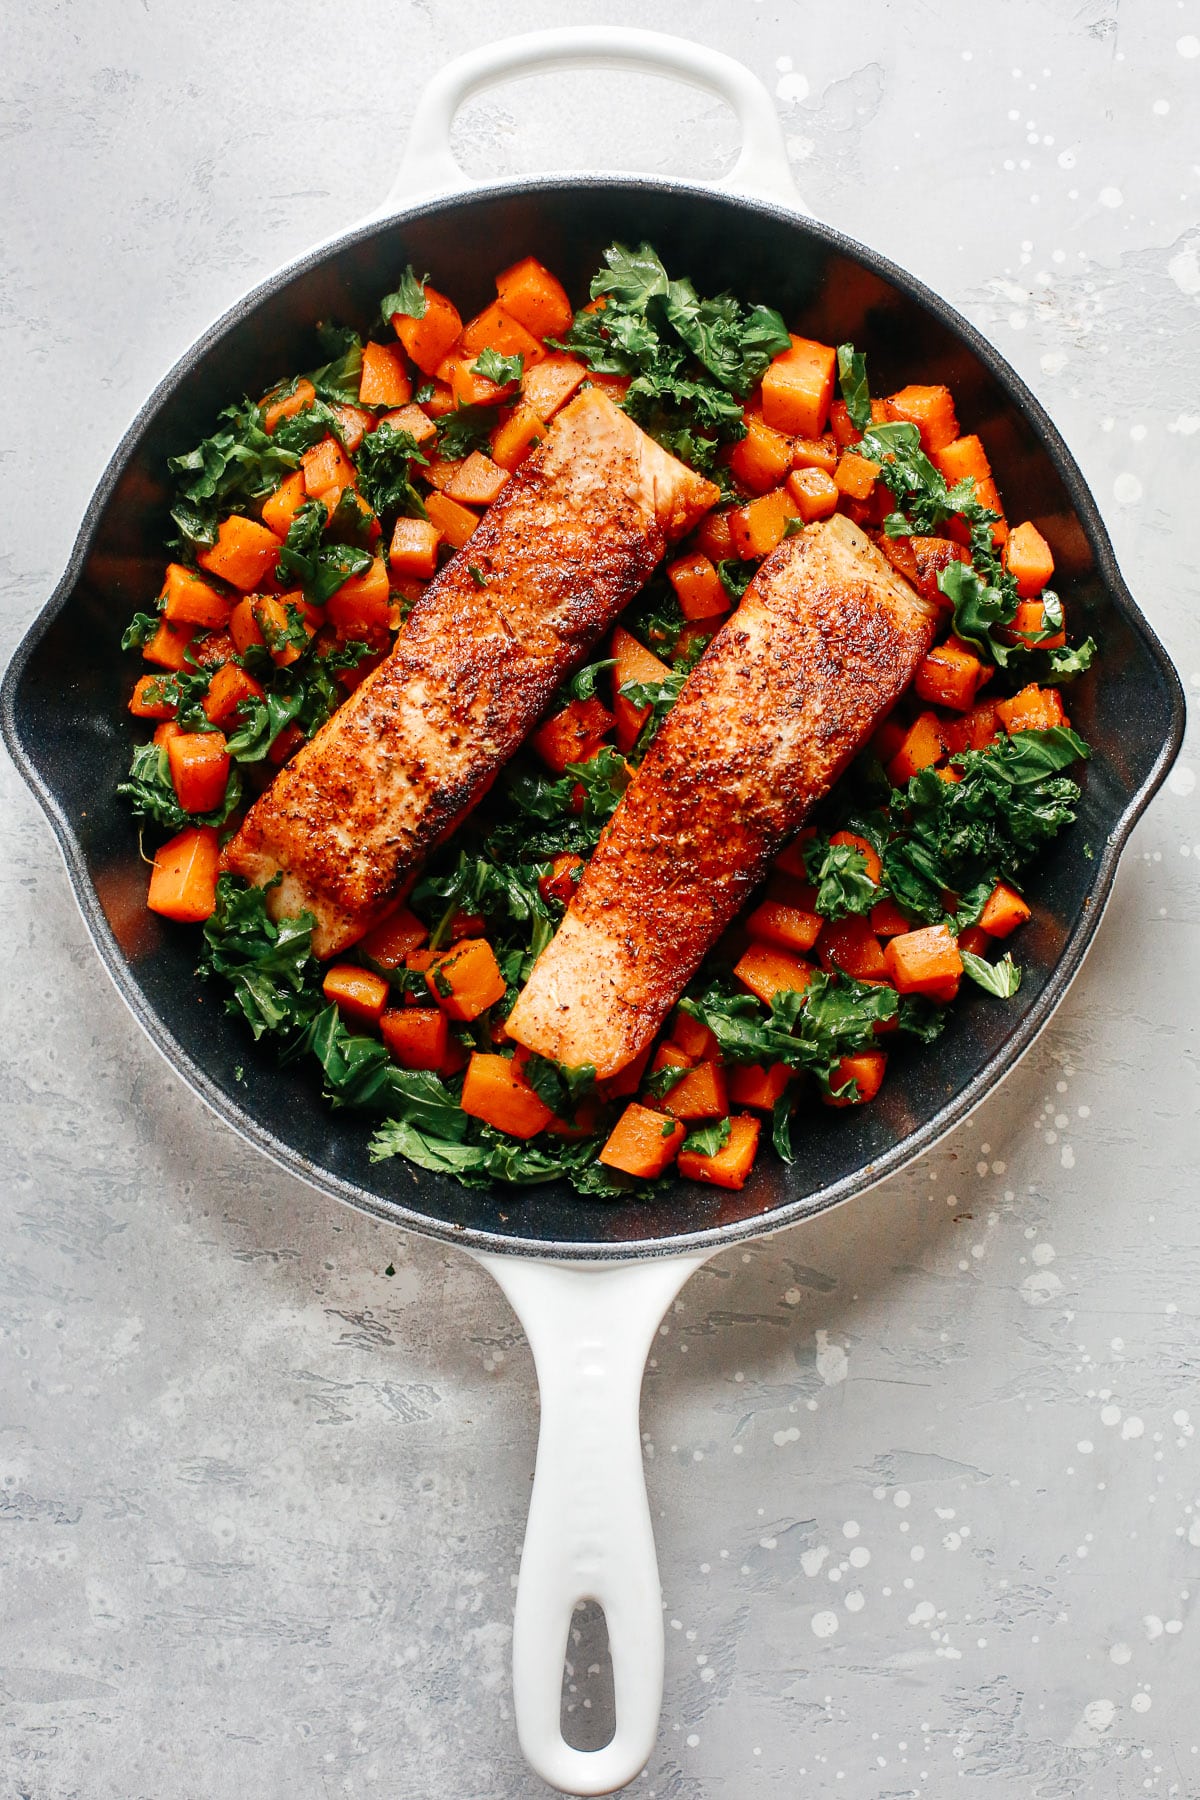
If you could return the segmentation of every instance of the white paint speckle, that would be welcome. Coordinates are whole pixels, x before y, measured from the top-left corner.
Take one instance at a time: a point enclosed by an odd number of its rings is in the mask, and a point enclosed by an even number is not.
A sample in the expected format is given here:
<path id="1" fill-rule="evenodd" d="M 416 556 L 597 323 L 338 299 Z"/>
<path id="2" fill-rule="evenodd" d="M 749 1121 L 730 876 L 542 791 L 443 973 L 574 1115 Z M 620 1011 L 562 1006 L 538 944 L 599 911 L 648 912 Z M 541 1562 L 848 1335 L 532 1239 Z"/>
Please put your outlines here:
<path id="1" fill-rule="evenodd" d="M 1109 1427 L 1114 1427 L 1120 1422 L 1122 1415 L 1121 1408 L 1115 1404 L 1109 1403 L 1102 1408 L 1100 1414 L 1101 1423 Z"/>
<path id="2" fill-rule="evenodd" d="M 897 1508 L 904 1509 L 910 1505 L 911 1501 L 911 1495 L 906 1489 L 897 1489 L 893 1495 L 893 1503 Z"/>
<path id="3" fill-rule="evenodd" d="M 819 1329 L 816 1333 L 817 1350 L 816 1367 L 825 1385 L 835 1385 L 846 1380 L 848 1372 L 848 1361 L 845 1350 L 839 1345 L 830 1342 L 828 1332 Z"/>
<path id="4" fill-rule="evenodd" d="M 1200 294 L 1200 237 L 1191 237 L 1167 262 L 1167 272 L 1181 292 L 1190 297 Z"/>
<path id="5" fill-rule="evenodd" d="M 1139 1692 L 1133 1696 L 1130 1703 L 1132 1710 L 1138 1713 L 1146 1713 L 1150 1708 L 1152 1703 L 1150 1694 L 1143 1692 Z"/>
<path id="6" fill-rule="evenodd" d="M 844 1604 L 847 1612 L 856 1613 L 862 1610 L 865 1604 L 864 1596 L 860 1590 L 853 1590 L 845 1596 Z"/>
<path id="7" fill-rule="evenodd" d="M 801 1565 L 805 1574 L 811 1578 L 817 1576 L 829 1555 L 828 1545 L 821 1545 L 801 1553 Z"/>
<path id="8" fill-rule="evenodd" d="M 1044 1242 L 1036 1245 L 1031 1252 L 1031 1260 L 1040 1267 L 1046 1267 L 1055 1260 L 1056 1252 L 1051 1244 Z"/>
<path id="9" fill-rule="evenodd" d="M 842 1527 L 843 1536 L 849 1539 L 856 1539 L 860 1534 L 861 1528 L 858 1522 L 851 1520 L 847 1520 Z"/>
<path id="10" fill-rule="evenodd" d="M 1111 1726 L 1115 1717 L 1115 1704 L 1107 1698 L 1092 1701 L 1084 1708 L 1083 1721 L 1086 1726 L 1093 1731 L 1100 1733 L 1107 1731 Z"/>
<path id="11" fill-rule="evenodd" d="M 1029 1306 L 1043 1306 L 1055 1300 L 1063 1293 L 1063 1284 L 1053 1270 L 1041 1269 L 1025 1278 L 1020 1285 L 1020 1294 Z"/>
<path id="12" fill-rule="evenodd" d="M 776 96 L 785 103 L 798 103 L 804 100 L 809 92 L 809 84 L 805 76 L 800 71 L 789 71 L 781 76 L 776 85 Z"/>
<path id="13" fill-rule="evenodd" d="M 1177 41 L 1176 48 L 1179 55 L 1186 59 L 1193 59 L 1200 55 L 1200 38 L 1193 34 L 1187 34 L 1180 37 Z"/>
<path id="14" fill-rule="evenodd" d="M 848 1560 L 850 1565 L 856 1569 L 860 1569 L 868 1565 L 871 1559 L 871 1551 L 864 1546 L 856 1545 L 849 1553 Z"/>
<path id="15" fill-rule="evenodd" d="M 1109 209 L 1117 209 L 1123 205 L 1123 195 L 1120 189 L 1114 186 L 1105 186 L 1100 192 L 1098 197 L 1100 204 Z"/>
<path id="16" fill-rule="evenodd" d="M 1167 779 L 1167 786 L 1170 792 L 1179 797 L 1188 797 L 1194 792 L 1196 785 L 1196 771 L 1190 764 L 1181 763 L 1172 769 Z"/>
<path id="17" fill-rule="evenodd" d="M 1156 1615 L 1146 1615 L 1143 1619 L 1143 1626 L 1147 1639 L 1152 1642 L 1156 1640 L 1163 1634 L 1164 1628 L 1163 1621 Z"/>
<path id="18" fill-rule="evenodd" d="M 1132 1651 L 1129 1645 L 1123 1642 L 1118 1642 L 1111 1647 L 1109 1653 L 1110 1660 L 1116 1665 L 1122 1666 L 1130 1662 L 1132 1655 Z"/>
<path id="19" fill-rule="evenodd" d="M 1143 488 L 1141 480 L 1132 472 L 1124 471 L 1117 475 L 1113 484 L 1113 494 L 1118 503 L 1125 505 L 1134 505 L 1142 498 Z"/>
<path id="20" fill-rule="evenodd" d="M 1121 1430 L 1121 1437 L 1126 1440 L 1139 1438 L 1143 1435 L 1145 1427 L 1142 1418 L 1131 1416 L 1124 1420 Z"/>
<path id="21" fill-rule="evenodd" d="M 837 1615 L 831 1610 L 823 1610 L 814 1614 L 810 1622 L 813 1634 L 819 1639 L 827 1639 L 836 1634 L 839 1628 L 839 1621 Z"/>

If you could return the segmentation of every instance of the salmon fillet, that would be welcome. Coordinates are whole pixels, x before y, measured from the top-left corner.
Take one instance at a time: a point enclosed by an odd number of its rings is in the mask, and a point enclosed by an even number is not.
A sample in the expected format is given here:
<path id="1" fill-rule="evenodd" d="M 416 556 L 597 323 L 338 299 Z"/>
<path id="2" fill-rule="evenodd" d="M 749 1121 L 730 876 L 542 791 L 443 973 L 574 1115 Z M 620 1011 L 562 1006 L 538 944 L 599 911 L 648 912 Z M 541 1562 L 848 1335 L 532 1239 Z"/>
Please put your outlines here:
<path id="1" fill-rule="evenodd" d="M 856 525 L 837 515 L 786 540 L 768 557 L 689 678 L 598 844 L 557 933 L 539 959 L 507 1022 L 508 1034 L 526 1048 L 571 1067 L 591 1063 L 602 1078 L 630 1064 L 655 1034 L 703 959 L 758 885 L 773 857 L 829 788 L 904 689 L 933 640 L 936 609 L 909 587 Z"/>
<path id="2" fill-rule="evenodd" d="M 274 917 L 314 913 L 313 950 L 324 958 L 354 943 L 407 888 L 424 858 L 474 806 L 538 720 L 558 685 L 649 578 L 670 543 L 692 527 L 718 497 L 717 488 L 660 447 L 598 389 L 586 389 L 556 416 L 541 447 L 512 476 L 466 545 L 438 575 L 415 606 L 391 653 L 288 765 L 254 806 L 224 853 L 223 868 L 262 886 L 281 876 L 267 902 Z"/>

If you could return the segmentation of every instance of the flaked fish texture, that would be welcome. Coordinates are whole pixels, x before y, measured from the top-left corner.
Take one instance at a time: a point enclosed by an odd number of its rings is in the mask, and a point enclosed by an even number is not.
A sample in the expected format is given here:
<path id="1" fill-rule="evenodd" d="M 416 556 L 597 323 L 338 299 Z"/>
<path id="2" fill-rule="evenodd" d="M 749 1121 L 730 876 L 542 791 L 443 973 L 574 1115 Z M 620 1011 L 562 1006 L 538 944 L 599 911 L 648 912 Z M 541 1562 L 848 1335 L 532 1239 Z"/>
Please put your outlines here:
<path id="1" fill-rule="evenodd" d="M 421 863 L 472 809 L 536 723 L 559 685 L 645 583 L 671 543 L 689 530 L 719 497 L 716 487 L 664 450 L 597 389 L 585 389 L 554 418 L 542 445 L 510 479 L 468 541 L 419 599 L 391 653 L 279 775 L 254 806 L 224 853 L 224 868 L 262 886 L 280 877 L 268 900 L 274 917 L 315 914 L 314 950 L 324 958 L 354 943 L 411 884 Z"/>
<path id="2" fill-rule="evenodd" d="M 656 1033 L 701 962 L 762 879 L 772 859 L 852 759 L 906 687 L 933 641 L 937 612 L 892 567 L 858 527 L 837 515 L 786 540 L 767 558 L 686 683 L 599 843 L 556 934 L 539 959 L 508 1021 L 508 1034 L 524 1047 L 568 1066 L 593 1064 L 602 1078 L 629 1064 Z"/>

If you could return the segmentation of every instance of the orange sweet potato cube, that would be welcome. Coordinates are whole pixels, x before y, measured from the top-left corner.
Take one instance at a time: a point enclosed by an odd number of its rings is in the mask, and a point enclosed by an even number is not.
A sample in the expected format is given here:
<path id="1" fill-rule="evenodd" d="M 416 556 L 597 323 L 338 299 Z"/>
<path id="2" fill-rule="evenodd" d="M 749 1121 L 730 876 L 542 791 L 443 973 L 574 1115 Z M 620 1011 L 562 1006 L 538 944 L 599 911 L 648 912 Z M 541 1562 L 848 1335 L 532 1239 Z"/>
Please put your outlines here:
<path id="1" fill-rule="evenodd" d="M 429 520 L 401 517 L 396 522 L 389 550 L 389 565 L 395 575 L 430 579 L 436 571 L 438 547 L 443 536 L 435 524 Z"/>
<path id="2" fill-rule="evenodd" d="M 455 549 L 460 548 L 468 541 L 478 523 L 478 515 L 466 507 L 440 493 L 435 492 L 427 496 L 425 503 L 429 521 Z"/>
<path id="3" fill-rule="evenodd" d="M 1053 688 L 1040 688 L 1035 684 L 1029 684 L 1014 697 L 995 702 L 996 717 L 1010 734 L 1022 731 L 1049 729 L 1069 724 L 1058 690 Z"/>
<path id="4" fill-rule="evenodd" d="M 771 1112 L 788 1087 L 793 1071 L 785 1062 L 770 1065 L 752 1064 L 738 1066 L 730 1071 L 728 1083 L 730 1100 L 734 1104 Z"/>
<path id="5" fill-rule="evenodd" d="M 814 912 L 767 898 L 752 910 L 746 920 L 746 928 L 752 940 L 789 951 L 802 953 L 811 949 L 819 936 L 824 921 Z"/>
<path id="6" fill-rule="evenodd" d="M 685 619 L 692 621 L 717 617 L 732 609 L 732 601 L 712 561 L 703 553 L 695 552 L 677 559 L 667 566 L 666 574 L 674 590 Z"/>
<path id="7" fill-rule="evenodd" d="M 589 374 L 586 365 L 567 353 L 551 352 L 524 374 L 522 386 L 523 401 L 542 421 L 549 420 L 580 387 Z"/>
<path id="8" fill-rule="evenodd" d="M 208 826 L 187 828 L 159 847 L 155 855 L 146 906 L 156 913 L 180 922 L 195 923 L 207 919 L 215 909 L 217 880 L 220 868 L 220 847 L 216 830 Z"/>
<path id="9" fill-rule="evenodd" d="M 753 942 L 734 967 L 733 973 L 744 986 L 768 1007 L 777 992 L 803 992 L 809 985 L 813 972 L 813 966 L 774 946 Z"/>
<path id="10" fill-rule="evenodd" d="M 927 386 L 911 385 L 884 399 L 887 420 L 906 421 L 917 425 L 920 432 L 922 449 L 931 456 L 956 439 L 959 433 L 952 394 L 948 387 L 941 385 Z"/>
<path id="11" fill-rule="evenodd" d="M 464 1080 L 460 1104 L 464 1112 L 511 1136 L 526 1140 L 536 1135 L 552 1123 L 554 1116 L 530 1085 L 513 1059 L 501 1055 L 475 1052 L 471 1056 Z"/>
<path id="12" fill-rule="evenodd" d="M 675 1158 L 686 1135 L 685 1127 L 665 1114 L 632 1101 L 625 1109 L 601 1151 L 597 1160 L 604 1165 L 635 1177 L 650 1179 L 660 1176 Z"/>
<path id="13" fill-rule="evenodd" d="M 308 408 L 316 400 L 316 390 L 310 381 L 302 377 L 293 384 L 291 393 L 281 393 L 275 389 L 260 402 L 263 418 L 263 427 L 268 434 L 273 433 L 280 422 Z"/>
<path id="14" fill-rule="evenodd" d="M 738 482 L 752 494 L 764 494 L 781 484 L 791 467 L 793 451 L 790 439 L 767 424 L 762 416 L 748 412 L 745 416 L 746 436 L 733 445 L 727 456 L 728 466 Z"/>
<path id="15" fill-rule="evenodd" d="M 931 712 L 922 712 L 909 728 L 899 749 L 887 764 L 887 776 L 893 786 L 902 786 L 921 769 L 937 763 L 946 752 L 935 715 Z"/>
<path id="16" fill-rule="evenodd" d="M 1031 916 L 1031 909 L 1022 896 L 1005 883 L 999 883 L 993 891 L 980 914 L 979 925 L 990 937 L 1005 938 Z"/>
<path id="17" fill-rule="evenodd" d="M 383 1014 L 389 994 L 389 983 L 377 973 L 354 964 L 331 964 L 324 976 L 322 986 L 326 998 L 334 1002 L 345 1017 L 359 1024 L 377 1026 Z"/>
<path id="18" fill-rule="evenodd" d="M 900 994 L 934 994 L 962 976 L 962 962 L 955 936 L 944 923 L 921 928 L 890 939 L 883 952 L 888 976 Z"/>
<path id="19" fill-rule="evenodd" d="M 538 340 L 547 336 L 561 338 L 570 328 L 574 315 L 569 298 L 560 281 L 533 256 L 526 256 L 496 276 L 496 287 L 500 303 L 506 312 Z"/>
<path id="20" fill-rule="evenodd" d="M 482 938 L 466 938 L 436 958 L 426 973 L 426 982 L 432 996 L 452 1020 L 469 1023 L 503 997 L 506 991 L 506 984 L 490 944 Z"/>
<path id="21" fill-rule="evenodd" d="M 721 1118 L 728 1112 L 728 1096 L 724 1071 L 719 1061 L 710 1059 L 689 1068 L 687 1073 L 667 1091 L 663 1099 L 663 1106 L 672 1116 L 687 1120 Z"/>
<path id="22" fill-rule="evenodd" d="M 445 1063 L 450 1040 L 447 1017 L 439 1008 L 406 1006 L 384 1011 L 379 1021 L 380 1034 L 397 1062 L 404 1068 L 416 1070 L 440 1071 Z"/>
<path id="23" fill-rule="evenodd" d="M 861 501 L 867 500 L 880 473 L 880 465 L 847 450 L 842 455 L 834 472 L 833 479 L 840 493 L 846 498 Z"/>
<path id="24" fill-rule="evenodd" d="M 1017 526 L 1010 534 L 1005 547 L 1005 561 L 1017 584 L 1018 594 L 1024 599 L 1030 599 L 1040 594 L 1055 572 L 1053 555 L 1044 537 L 1030 521 Z"/>
<path id="25" fill-rule="evenodd" d="M 763 417 L 767 424 L 788 433 L 816 440 L 824 431 L 828 420 L 837 360 L 835 348 L 793 335 L 788 349 L 774 358 L 764 374 L 762 384 Z"/>
<path id="26" fill-rule="evenodd" d="M 263 504 L 262 511 L 263 522 L 271 532 L 281 538 L 285 538 L 297 514 L 306 501 L 307 495 L 303 469 L 298 469 L 284 478 L 280 485 Z"/>
<path id="27" fill-rule="evenodd" d="M 274 533 L 262 524 L 239 515 L 231 515 L 219 525 L 216 543 L 197 554 L 197 560 L 202 569 L 244 592 L 256 590 L 275 567 L 281 543 Z"/>
<path id="28" fill-rule="evenodd" d="M 330 435 L 303 452 L 301 458 L 306 494 L 311 498 L 318 498 L 335 489 L 339 491 L 355 482 L 355 470 L 337 439 Z"/>
<path id="29" fill-rule="evenodd" d="M 730 1122 L 730 1135 L 726 1144 L 716 1153 L 708 1155 L 681 1148 L 678 1161 L 679 1173 L 687 1178 L 735 1190 L 743 1187 L 753 1168 L 761 1127 L 760 1121 L 748 1115 L 735 1115 Z"/>
<path id="30" fill-rule="evenodd" d="M 401 348 L 397 344 L 385 345 L 369 342 L 364 345 L 359 392 L 359 404 L 364 407 L 401 407 L 410 401 L 412 389 Z"/>
<path id="31" fill-rule="evenodd" d="M 819 467 L 805 467 L 791 471 L 788 477 L 786 487 L 798 515 L 806 524 L 831 516 L 838 506 L 840 491 L 831 474 Z"/>
<path id="32" fill-rule="evenodd" d="M 830 1088 L 837 1089 L 854 1082 L 857 1089 L 857 1099 L 849 1095 L 838 1096 L 831 1092 L 823 1096 L 825 1104 L 835 1107 L 843 1107 L 866 1103 L 876 1096 L 882 1083 L 886 1069 L 887 1057 L 883 1051 L 868 1051 L 841 1058 L 830 1075 Z"/>
<path id="33" fill-rule="evenodd" d="M 977 691 L 989 672 L 979 658 L 956 637 L 952 636 L 931 650 L 918 666 L 914 682 L 915 691 L 919 698 L 931 704 L 943 706 L 962 712 L 967 711 L 974 702 Z"/>
<path id="34" fill-rule="evenodd" d="M 409 357 L 426 376 L 433 376 L 444 358 L 459 337 L 461 329 L 461 317 L 449 298 L 427 284 L 424 288 L 425 311 L 420 319 L 399 313 L 392 315 L 392 325 Z"/>
<path id="35" fill-rule="evenodd" d="M 780 543 L 785 535 L 789 519 L 797 517 L 797 507 L 787 487 L 780 487 L 749 502 L 746 506 L 734 509 L 728 516 L 736 555 L 739 559 L 753 560 L 763 558 Z"/>

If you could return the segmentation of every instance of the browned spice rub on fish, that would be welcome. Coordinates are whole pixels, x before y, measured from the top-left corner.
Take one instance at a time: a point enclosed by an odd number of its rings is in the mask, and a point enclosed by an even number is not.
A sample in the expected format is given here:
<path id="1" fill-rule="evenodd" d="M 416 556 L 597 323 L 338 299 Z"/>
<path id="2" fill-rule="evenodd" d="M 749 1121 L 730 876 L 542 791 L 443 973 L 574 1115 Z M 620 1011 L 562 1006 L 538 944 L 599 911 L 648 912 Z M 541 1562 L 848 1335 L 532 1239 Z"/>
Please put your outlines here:
<path id="1" fill-rule="evenodd" d="M 471 537 L 418 601 L 390 656 L 353 694 L 258 800 L 224 853 L 224 868 L 262 886 L 281 875 L 268 903 L 277 918 L 309 910 L 316 916 L 313 949 L 324 958 L 355 942 L 405 888 L 423 860 L 477 802 L 541 716 L 557 685 L 647 581 L 670 543 L 691 528 L 719 496 L 715 487 L 661 448 L 597 389 L 586 389 L 556 416 L 540 449 L 513 475 Z"/>
<path id="2" fill-rule="evenodd" d="M 906 686 L 934 638 L 935 609 L 918 596 L 855 525 L 838 515 L 787 540 L 763 563 L 740 604 L 698 663 L 603 835 L 555 937 L 543 953 L 506 1024 L 510 1037 L 530 1050 L 569 1066 L 593 1064 L 602 1078 L 623 1069 L 653 1037 L 704 957 L 762 879 L 770 861 L 832 784 Z"/>

